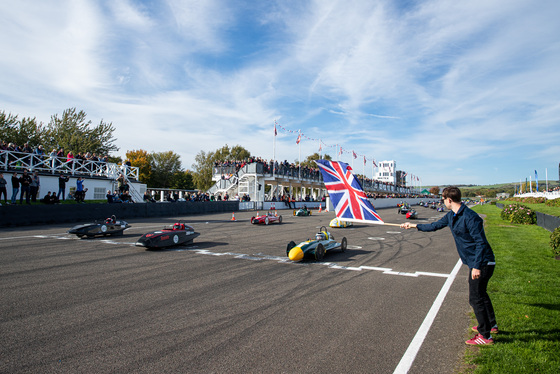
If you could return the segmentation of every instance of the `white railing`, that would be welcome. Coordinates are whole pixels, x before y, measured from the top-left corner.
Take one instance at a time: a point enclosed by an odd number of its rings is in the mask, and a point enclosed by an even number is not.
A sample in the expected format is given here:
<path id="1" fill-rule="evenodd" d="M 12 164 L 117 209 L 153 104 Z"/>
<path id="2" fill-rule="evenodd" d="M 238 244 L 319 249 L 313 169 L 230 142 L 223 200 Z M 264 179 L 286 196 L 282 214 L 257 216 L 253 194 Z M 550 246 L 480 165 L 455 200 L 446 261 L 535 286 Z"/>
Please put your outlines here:
<path id="1" fill-rule="evenodd" d="M 42 155 L 38 155 L 33 153 L 17 152 L 4 150 L 0 150 L 0 170 L 8 171 L 20 171 L 24 170 L 46 172 L 53 174 L 57 174 L 62 173 L 74 175 L 84 175 L 105 177 L 111 179 L 116 179 L 121 172 L 128 178 L 138 180 L 140 170 L 136 167 L 131 167 L 107 162 L 75 159 L 69 159 L 54 156 Z"/>
<path id="2" fill-rule="evenodd" d="M 560 198 L 560 191 L 553 191 L 551 192 L 534 192 L 530 193 L 516 194 L 515 197 L 543 197 L 549 200 L 553 200 L 557 198 Z"/>

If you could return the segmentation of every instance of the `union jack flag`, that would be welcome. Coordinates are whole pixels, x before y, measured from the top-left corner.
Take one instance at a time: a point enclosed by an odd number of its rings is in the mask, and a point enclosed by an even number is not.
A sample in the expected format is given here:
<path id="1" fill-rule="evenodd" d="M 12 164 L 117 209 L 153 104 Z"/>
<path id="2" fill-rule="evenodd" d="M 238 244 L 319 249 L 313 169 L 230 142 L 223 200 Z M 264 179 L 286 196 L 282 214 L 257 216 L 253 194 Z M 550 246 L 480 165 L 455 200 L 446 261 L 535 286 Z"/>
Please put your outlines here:
<path id="1" fill-rule="evenodd" d="M 357 222 L 382 224 L 384 223 L 371 204 L 363 190 L 359 180 L 351 173 L 351 169 L 348 164 L 341 162 L 325 160 L 315 160 L 322 173 L 325 185 L 334 206 L 336 215 L 340 220 Z"/>

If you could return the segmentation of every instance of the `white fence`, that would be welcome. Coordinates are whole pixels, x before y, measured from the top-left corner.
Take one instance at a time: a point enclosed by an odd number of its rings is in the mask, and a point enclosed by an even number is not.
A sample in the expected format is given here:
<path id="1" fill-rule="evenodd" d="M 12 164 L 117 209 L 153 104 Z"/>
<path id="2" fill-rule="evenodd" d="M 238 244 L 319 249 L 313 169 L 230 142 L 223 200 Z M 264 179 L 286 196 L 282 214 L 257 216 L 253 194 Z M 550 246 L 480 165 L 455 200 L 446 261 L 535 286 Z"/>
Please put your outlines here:
<path id="1" fill-rule="evenodd" d="M 522 197 L 520 198 L 529 197 L 543 197 L 549 200 L 553 200 L 557 198 L 560 198 L 560 191 L 555 191 L 551 192 L 536 192 L 530 193 L 516 194 L 515 197 Z"/>
<path id="2" fill-rule="evenodd" d="M 24 170 L 45 172 L 55 174 L 63 173 L 73 175 L 84 175 L 105 177 L 111 179 L 116 179 L 121 172 L 128 178 L 138 180 L 140 170 L 136 167 L 130 167 L 107 162 L 75 159 L 69 159 L 54 156 L 42 155 L 38 155 L 33 153 L 17 152 L 4 150 L 0 150 L 0 170 L 9 171 L 20 171 Z"/>

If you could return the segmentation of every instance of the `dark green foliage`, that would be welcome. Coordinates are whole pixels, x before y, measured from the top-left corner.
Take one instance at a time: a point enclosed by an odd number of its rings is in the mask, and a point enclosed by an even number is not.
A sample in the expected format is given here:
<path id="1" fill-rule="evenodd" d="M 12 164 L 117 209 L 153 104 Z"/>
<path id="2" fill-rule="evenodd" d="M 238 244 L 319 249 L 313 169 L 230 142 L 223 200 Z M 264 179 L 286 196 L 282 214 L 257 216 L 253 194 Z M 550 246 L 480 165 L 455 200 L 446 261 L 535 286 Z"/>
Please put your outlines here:
<path id="1" fill-rule="evenodd" d="M 61 117 L 56 114 L 52 116 L 48 125 L 44 126 L 34 118 L 23 118 L 19 120 L 17 115 L 7 114 L 4 111 L 0 112 L 0 129 L 2 140 L 20 145 L 27 143 L 34 149 L 41 144 L 47 154 L 53 149 L 64 148 L 65 153 L 71 151 L 75 154 L 79 152 L 84 153 L 88 152 L 103 156 L 119 149 L 114 144 L 113 133 L 115 129 L 112 124 L 101 121 L 98 126 L 92 126 L 92 122 L 86 120 L 86 112 L 71 108 L 64 111 Z"/>
<path id="2" fill-rule="evenodd" d="M 560 227 L 558 227 L 551 233 L 550 238 L 550 244 L 553 250 L 555 256 L 560 256 Z"/>

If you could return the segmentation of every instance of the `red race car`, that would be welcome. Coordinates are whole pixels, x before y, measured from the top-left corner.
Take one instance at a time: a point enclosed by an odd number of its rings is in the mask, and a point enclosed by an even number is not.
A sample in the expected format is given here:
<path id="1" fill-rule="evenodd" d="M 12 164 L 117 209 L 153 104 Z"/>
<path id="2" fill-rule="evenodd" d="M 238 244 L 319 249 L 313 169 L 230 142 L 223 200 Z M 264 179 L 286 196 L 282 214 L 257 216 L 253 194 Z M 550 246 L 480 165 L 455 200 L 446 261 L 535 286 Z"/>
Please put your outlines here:
<path id="1" fill-rule="evenodd" d="M 282 223 L 282 216 L 280 216 L 275 213 L 273 213 L 269 211 L 267 214 L 263 215 L 259 215 L 252 217 L 251 218 L 250 222 L 253 224 L 263 224 L 267 225 L 271 223 L 277 222 L 278 223 Z"/>

